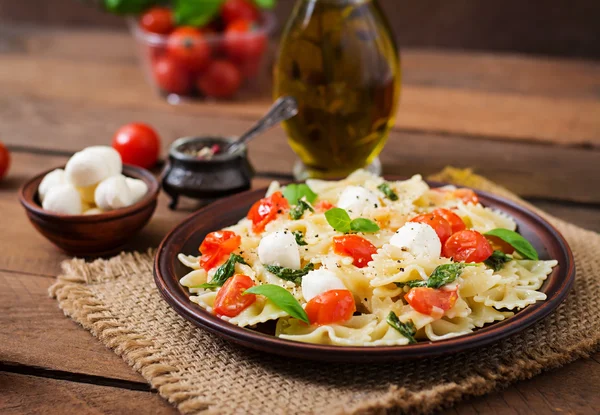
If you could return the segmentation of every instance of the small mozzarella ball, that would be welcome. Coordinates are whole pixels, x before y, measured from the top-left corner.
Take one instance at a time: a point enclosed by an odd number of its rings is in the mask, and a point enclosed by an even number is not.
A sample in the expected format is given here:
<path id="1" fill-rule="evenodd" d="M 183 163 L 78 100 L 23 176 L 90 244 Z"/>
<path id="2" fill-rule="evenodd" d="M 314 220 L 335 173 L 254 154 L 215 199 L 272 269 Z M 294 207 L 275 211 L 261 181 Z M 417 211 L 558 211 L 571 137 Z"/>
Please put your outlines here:
<path id="1" fill-rule="evenodd" d="M 70 184 L 66 183 L 54 187 L 49 190 L 41 206 L 46 210 L 56 213 L 70 215 L 77 215 L 83 213 L 82 204 L 80 196 L 76 188 Z"/>
<path id="2" fill-rule="evenodd" d="M 97 208 L 91 208 L 87 210 L 84 210 L 83 214 L 86 215 L 93 215 L 103 213 L 103 212 L 101 209 Z"/>
<path id="3" fill-rule="evenodd" d="M 408 222 L 398 230 L 391 238 L 389 243 L 409 252 L 416 257 L 422 256 L 431 257 L 439 257 L 441 254 L 441 242 L 435 231 L 430 225 L 416 222 Z"/>
<path id="4" fill-rule="evenodd" d="M 260 260 L 263 264 L 274 265 L 294 269 L 300 269 L 300 258 L 299 249 L 294 236 L 291 231 L 277 231 L 264 236 L 261 240 L 258 247 L 258 255 Z"/>
<path id="5" fill-rule="evenodd" d="M 63 169 L 55 169 L 44 176 L 38 187 L 38 193 L 40 201 L 43 202 L 49 190 L 54 187 L 63 184 L 67 183 L 66 175 Z"/>
<path id="6" fill-rule="evenodd" d="M 128 186 L 124 176 L 118 175 L 104 179 L 97 187 L 95 193 L 95 203 L 97 207 L 105 211 L 112 210 L 129 206 L 133 203 L 133 196 L 131 191 Z"/>
<path id="7" fill-rule="evenodd" d="M 330 290 L 345 289 L 346 288 L 342 281 L 331 271 L 324 269 L 319 269 L 308 272 L 308 274 L 303 277 L 301 287 L 303 296 L 306 301 L 309 301 L 320 294 Z"/>
<path id="8" fill-rule="evenodd" d="M 77 189 L 80 194 L 82 201 L 89 204 L 94 204 L 95 202 L 95 192 L 97 185 L 98 184 L 95 184 L 90 186 L 84 187 L 78 187 Z"/>
<path id="9" fill-rule="evenodd" d="M 140 200 L 145 196 L 148 190 L 148 186 L 144 181 L 137 179 L 129 178 L 125 178 L 126 182 L 131 192 L 133 200 L 133 203 L 137 203 Z"/>
<path id="10" fill-rule="evenodd" d="M 108 165 L 109 171 L 110 176 L 122 174 L 122 160 L 120 155 L 117 150 L 109 146 L 92 146 L 84 149 L 83 152 L 87 152 L 95 154 L 99 158 L 103 160 Z"/>
<path id="11" fill-rule="evenodd" d="M 365 188 L 360 186 L 347 186 L 338 198 L 337 206 L 348 211 L 351 217 L 360 215 L 367 207 L 376 207 L 380 206 L 380 201 L 377 195 Z"/>
<path id="12" fill-rule="evenodd" d="M 82 152 L 75 153 L 69 160 L 65 168 L 66 177 L 68 181 L 77 187 L 87 187 L 98 183 L 106 178 L 111 176 L 111 172 L 108 167 L 108 164 L 100 157 L 96 153 L 92 152 L 80 151 Z"/>

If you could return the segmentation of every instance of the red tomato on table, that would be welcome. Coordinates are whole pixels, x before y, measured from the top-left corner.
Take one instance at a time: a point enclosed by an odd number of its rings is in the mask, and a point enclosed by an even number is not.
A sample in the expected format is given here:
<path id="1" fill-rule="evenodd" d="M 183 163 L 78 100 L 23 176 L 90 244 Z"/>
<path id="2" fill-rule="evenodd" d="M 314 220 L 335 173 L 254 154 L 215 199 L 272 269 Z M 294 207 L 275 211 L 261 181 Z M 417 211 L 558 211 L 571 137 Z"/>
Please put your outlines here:
<path id="1" fill-rule="evenodd" d="M 160 149 L 160 139 L 156 132 L 148 125 L 141 123 L 131 123 L 123 126 L 115 133 L 112 143 L 112 147 L 116 149 L 121 156 L 123 163 L 135 165 L 144 168 L 150 168 L 156 164 Z"/>
<path id="2" fill-rule="evenodd" d="M 453 258 L 454 261 L 459 262 L 475 263 L 484 261 L 493 253 L 493 249 L 487 239 L 479 232 L 472 230 L 462 230 L 452 235 L 443 246 L 442 255 L 449 258 Z"/>
<path id="3" fill-rule="evenodd" d="M 458 298 L 457 291 L 449 291 L 425 287 L 419 287 L 417 288 L 413 288 L 405 295 L 405 299 L 414 310 L 420 313 L 432 316 L 436 318 L 441 318 L 444 312 L 452 308 Z"/>
<path id="4" fill-rule="evenodd" d="M 204 38 L 203 34 L 196 28 L 184 26 L 176 29 L 169 36 L 167 40 L 167 53 L 174 59 L 184 67 L 190 71 L 194 72 L 198 72 L 208 67 L 211 60 L 211 48 Z"/>
<path id="5" fill-rule="evenodd" d="M 207 271 L 225 261 L 230 254 L 237 249 L 238 249 L 241 243 L 241 237 L 232 231 L 223 230 L 221 231 L 211 232 L 205 237 L 199 248 L 201 255 L 199 262 L 200 266 Z"/>
<path id="6" fill-rule="evenodd" d="M 283 196 L 281 192 L 275 192 L 270 196 L 259 200 L 252 206 L 248 213 L 247 218 L 251 220 L 253 224 L 252 228 L 254 233 L 258 233 L 262 232 L 267 224 L 276 218 L 278 214 L 282 213 L 289 208 L 289 203 Z"/>
<path id="7" fill-rule="evenodd" d="M 241 19 L 252 21 L 256 21 L 260 18 L 260 13 L 254 4 L 248 0 L 226 0 L 221 7 L 221 18 L 228 24 L 236 20 Z"/>
<path id="8" fill-rule="evenodd" d="M 241 85 L 242 81 L 241 74 L 235 65 L 228 61 L 222 60 L 214 60 L 209 66 L 203 74 L 201 74 L 196 83 L 198 89 L 207 96 L 217 98 L 229 98 L 233 97 Z"/>
<path id="9" fill-rule="evenodd" d="M 170 9 L 161 7 L 153 7 L 140 16 L 140 27 L 147 32 L 166 35 L 170 33 L 174 28 L 173 16 Z"/>
<path id="10" fill-rule="evenodd" d="M 227 280 L 217 293 L 215 300 L 213 309 L 215 314 L 219 316 L 235 317 L 251 305 L 256 301 L 256 295 L 252 294 L 242 294 L 248 289 L 254 286 L 254 282 L 249 276 L 241 274 L 236 274 Z"/>
<path id="11" fill-rule="evenodd" d="M 168 56 L 157 57 L 156 60 L 153 64 L 153 72 L 155 81 L 161 89 L 169 93 L 184 94 L 189 93 L 191 85 L 191 79 L 188 71 L 181 65 L 179 63 Z"/>
<path id="12" fill-rule="evenodd" d="M 442 208 L 437 208 L 432 213 L 443 218 L 450 224 L 452 233 L 453 234 L 466 228 L 464 221 L 455 213 L 450 210 Z"/>
<path id="13" fill-rule="evenodd" d="M 4 145 L 4 144 L 0 142 L 0 180 L 5 176 L 8 171 L 10 164 L 10 154 L 8 150 Z"/>
<path id="14" fill-rule="evenodd" d="M 344 235 L 342 236 L 336 236 L 333 238 L 334 244 L 334 252 L 340 255 L 349 256 L 353 258 L 353 265 L 359 268 L 365 267 L 372 259 L 372 255 L 377 252 L 377 248 L 368 240 L 358 235 Z"/>
<path id="15" fill-rule="evenodd" d="M 348 290 L 329 290 L 315 297 L 308 302 L 305 309 L 311 324 L 324 325 L 338 323 L 346 321 L 351 318 L 356 309 L 353 294 Z"/>
<path id="16" fill-rule="evenodd" d="M 250 21 L 241 19 L 234 21 L 227 26 L 225 33 L 225 44 L 228 55 L 232 60 L 238 63 L 249 62 L 256 62 L 260 60 L 266 48 L 267 42 L 267 36 L 262 32 L 256 31 L 256 25 Z"/>
<path id="17" fill-rule="evenodd" d="M 430 213 L 422 214 L 413 218 L 408 222 L 416 222 L 426 224 L 430 226 L 434 229 L 442 244 L 449 238 L 452 233 L 452 229 L 450 223 L 443 217 L 432 212 Z"/>

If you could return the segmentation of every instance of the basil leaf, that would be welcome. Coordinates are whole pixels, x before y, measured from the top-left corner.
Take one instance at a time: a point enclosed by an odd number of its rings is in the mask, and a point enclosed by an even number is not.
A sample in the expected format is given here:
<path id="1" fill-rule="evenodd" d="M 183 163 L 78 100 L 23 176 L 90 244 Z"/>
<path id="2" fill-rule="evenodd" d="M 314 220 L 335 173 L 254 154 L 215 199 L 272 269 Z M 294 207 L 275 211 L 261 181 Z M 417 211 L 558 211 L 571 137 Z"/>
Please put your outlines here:
<path id="1" fill-rule="evenodd" d="M 453 282 L 460 276 L 464 268 L 468 266 L 474 266 L 474 264 L 456 263 L 437 266 L 429 277 L 427 281 L 421 280 L 415 280 L 404 282 L 395 282 L 395 286 L 401 287 L 408 286 L 412 288 L 419 287 L 427 287 L 436 289 Z"/>
<path id="2" fill-rule="evenodd" d="M 357 218 L 352 220 L 350 224 L 351 231 L 369 233 L 376 232 L 380 229 L 378 225 L 373 221 L 369 219 L 365 218 Z"/>
<path id="3" fill-rule="evenodd" d="M 484 264 L 495 271 L 499 271 L 503 268 L 504 264 L 512 260 L 512 257 L 499 250 L 495 250 L 489 258 L 484 261 Z"/>
<path id="4" fill-rule="evenodd" d="M 198 288 L 213 289 L 222 286 L 228 279 L 234 275 L 235 271 L 235 264 L 239 263 L 248 265 L 242 257 L 236 254 L 231 254 L 228 260 L 218 268 L 214 275 L 212 280 L 208 283 L 202 284 L 198 286 L 190 287 L 191 288 Z"/>
<path id="5" fill-rule="evenodd" d="M 275 6 L 276 0 L 254 0 L 255 3 L 258 7 L 266 9 L 271 9 Z"/>
<path id="6" fill-rule="evenodd" d="M 295 238 L 296 242 L 299 246 L 304 246 L 308 245 L 306 241 L 304 240 L 304 236 L 302 232 L 298 231 L 294 231 L 292 232 Z"/>
<path id="7" fill-rule="evenodd" d="M 176 24 L 179 26 L 185 25 L 192 26 L 202 26 L 211 21 L 217 15 L 224 0 L 175 0 L 173 8 L 173 12 Z"/>
<path id="8" fill-rule="evenodd" d="M 401 287 L 407 286 L 411 288 L 423 287 L 427 287 L 427 281 L 423 280 L 409 280 L 411 281 L 403 282 L 394 282 L 394 284 L 398 287 L 403 288 Z"/>
<path id="9" fill-rule="evenodd" d="M 144 11 L 148 8 L 158 3 L 158 0 L 103 0 L 103 5 L 104 9 L 111 13 L 120 14 L 138 14 Z"/>
<path id="10" fill-rule="evenodd" d="M 416 327 L 412 321 L 410 320 L 405 323 L 401 322 L 393 311 L 390 311 L 385 321 L 392 327 L 409 340 L 409 344 L 413 344 L 418 343 L 414 337 L 417 331 Z"/>
<path id="11" fill-rule="evenodd" d="M 289 184 L 283 188 L 282 192 L 284 196 L 288 201 L 290 205 L 297 205 L 300 199 L 305 198 L 306 202 L 312 203 L 316 200 L 317 194 L 313 192 L 308 185 L 304 184 Z"/>
<path id="12" fill-rule="evenodd" d="M 377 187 L 386 197 L 392 201 L 396 201 L 398 200 L 398 196 L 391 188 L 388 183 L 385 182 L 383 183 Z"/>
<path id="13" fill-rule="evenodd" d="M 299 270 L 292 269 L 274 265 L 265 265 L 265 268 L 270 272 L 287 281 L 293 282 L 299 285 L 302 281 L 302 277 L 306 275 L 310 271 L 314 270 L 314 264 L 308 263 L 303 269 Z"/>
<path id="14" fill-rule="evenodd" d="M 249 288 L 243 294 L 249 293 L 263 295 L 273 302 L 279 308 L 287 313 L 291 316 L 300 320 L 308 324 L 310 324 L 307 314 L 298 301 L 285 289 L 279 286 L 271 284 L 264 284 Z"/>
<path id="15" fill-rule="evenodd" d="M 335 207 L 330 209 L 324 213 L 326 219 L 330 226 L 337 231 L 344 233 L 348 233 L 351 229 L 351 219 L 348 213 L 342 208 Z"/>
<path id="16" fill-rule="evenodd" d="M 290 210 L 289 212 L 290 216 L 293 220 L 297 220 L 301 218 L 306 210 L 311 210 L 309 211 L 314 212 L 314 209 L 306 201 L 301 199 L 300 201 L 299 199 L 297 205 L 293 206 Z"/>
<path id="17" fill-rule="evenodd" d="M 494 236 L 499 238 L 505 242 L 511 245 L 520 255 L 527 259 L 534 260 L 538 260 L 539 258 L 538 254 L 534 247 L 522 236 L 516 232 L 506 229 L 500 228 L 496 228 L 484 234 L 485 235 Z"/>

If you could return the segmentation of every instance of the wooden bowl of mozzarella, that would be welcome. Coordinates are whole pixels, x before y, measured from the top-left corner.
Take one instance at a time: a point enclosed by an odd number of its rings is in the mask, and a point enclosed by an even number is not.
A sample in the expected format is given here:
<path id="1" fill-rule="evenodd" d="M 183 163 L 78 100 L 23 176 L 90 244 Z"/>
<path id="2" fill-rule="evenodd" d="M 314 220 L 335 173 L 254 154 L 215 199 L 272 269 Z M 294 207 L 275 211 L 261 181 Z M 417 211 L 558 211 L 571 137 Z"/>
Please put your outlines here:
<path id="1" fill-rule="evenodd" d="M 84 173 L 79 180 L 70 165 L 75 155 L 66 165 L 40 173 L 22 186 L 19 194 L 19 198 L 31 223 L 45 237 L 63 251 L 76 256 L 98 256 L 117 252 L 125 245 L 127 241 L 146 225 L 154 213 L 160 188 L 158 181 L 150 172 L 142 168 L 129 165 L 121 165 L 120 161 L 113 164 L 113 170 L 108 173 L 99 173 L 90 168 L 89 163 L 82 163 Z M 93 183 L 86 186 L 75 186 L 77 195 L 63 183 L 65 171 L 79 184 Z M 128 193 L 123 192 L 123 183 L 127 184 Z"/>

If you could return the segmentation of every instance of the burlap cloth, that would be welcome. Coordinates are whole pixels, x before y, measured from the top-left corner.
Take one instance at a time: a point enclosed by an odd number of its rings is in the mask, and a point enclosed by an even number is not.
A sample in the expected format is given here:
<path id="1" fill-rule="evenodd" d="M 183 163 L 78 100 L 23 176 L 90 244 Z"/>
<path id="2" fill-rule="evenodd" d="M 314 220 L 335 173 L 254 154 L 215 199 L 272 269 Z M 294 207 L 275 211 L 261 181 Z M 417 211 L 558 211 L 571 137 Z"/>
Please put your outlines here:
<path id="1" fill-rule="evenodd" d="M 189 323 L 173 311 L 161 297 L 154 285 L 152 273 L 152 253 L 124 253 L 111 259 L 86 263 L 78 258 L 63 263 L 64 273 L 50 289 L 65 314 L 79 323 L 133 367 L 166 399 L 184 413 L 251 413 L 255 414 L 296 413 L 371 413 L 396 412 L 425 413 L 449 406 L 466 397 L 481 395 L 564 364 L 595 351 L 600 341 L 600 235 L 542 213 L 567 239 L 575 255 L 577 275 L 572 292 L 555 313 L 521 333 L 487 347 L 446 357 L 389 364 L 329 364 L 282 358 L 238 347 Z M 487 190 L 512 199 L 518 199 L 514 194 L 468 171 L 447 169 L 432 178 Z"/>

